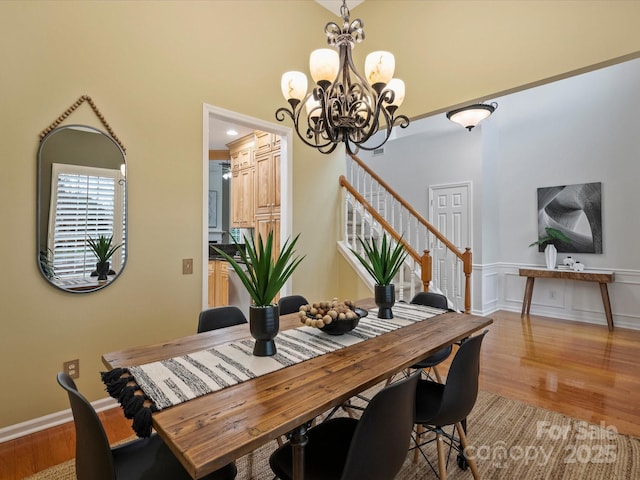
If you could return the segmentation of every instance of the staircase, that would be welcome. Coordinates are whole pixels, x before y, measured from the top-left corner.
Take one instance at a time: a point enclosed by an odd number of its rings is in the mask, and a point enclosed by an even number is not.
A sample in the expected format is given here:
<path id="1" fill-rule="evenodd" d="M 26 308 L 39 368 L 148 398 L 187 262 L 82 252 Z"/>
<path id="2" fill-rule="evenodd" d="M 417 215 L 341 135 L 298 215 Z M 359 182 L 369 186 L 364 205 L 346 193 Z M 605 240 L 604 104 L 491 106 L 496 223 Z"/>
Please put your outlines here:
<path id="1" fill-rule="evenodd" d="M 365 283 L 373 289 L 373 281 L 349 249 L 361 252 L 361 247 L 356 238 L 381 238 L 384 233 L 395 243 L 402 242 L 408 254 L 404 267 L 399 272 L 394 282 L 397 300 L 410 301 L 418 291 L 432 291 L 445 294 L 449 300 L 452 308 L 469 313 L 471 309 L 471 293 L 470 284 L 472 268 L 472 256 L 469 248 L 459 249 L 428 222 L 355 155 L 347 154 L 347 175 L 339 177 L 343 193 L 342 206 L 342 237 L 338 244 L 339 249 Z"/>

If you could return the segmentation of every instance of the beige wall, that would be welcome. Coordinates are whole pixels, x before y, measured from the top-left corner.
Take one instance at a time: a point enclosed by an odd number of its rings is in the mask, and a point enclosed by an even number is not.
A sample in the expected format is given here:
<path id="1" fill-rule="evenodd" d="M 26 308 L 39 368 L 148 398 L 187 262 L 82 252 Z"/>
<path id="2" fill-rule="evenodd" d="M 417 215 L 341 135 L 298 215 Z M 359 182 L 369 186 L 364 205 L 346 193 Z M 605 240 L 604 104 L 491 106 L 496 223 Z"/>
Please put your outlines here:
<path id="1" fill-rule="evenodd" d="M 206 103 L 270 121 L 282 102 L 278 78 L 285 69 L 307 70 L 308 52 L 324 45 L 323 27 L 332 15 L 312 1 L 114 2 L 0 1 L 0 41 L 2 109 L 0 153 L 3 169 L 0 179 L 2 242 L 0 373 L 5 385 L 0 394 L 0 428 L 69 407 L 54 379 L 64 360 L 81 359 L 80 387 L 92 401 L 105 396 L 98 377 L 101 353 L 194 332 L 201 301 L 202 177 L 202 104 Z M 640 2 L 571 2 L 393 1 L 369 0 L 351 13 L 364 19 L 367 38 L 355 51 L 359 66 L 367 52 L 384 47 L 396 53 L 398 75 L 406 81 L 408 93 L 403 113 L 417 116 L 640 51 L 640 35 L 631 21 L 640 17 Z M 82 94 L 90 94 L 127 149 L 129 193 L 129 259 L 119 281 L 103 291 L 85 295 L 69 294 L 52 288 L 37 271 L 35 237 L 37 135 Z M 293 150 L 293 233 L 301 232 L 298 251 L 307 256 L 294 278 L 294 290 L 316 299 L 340 296 L 356 298 L 366 291 L 336 252 L 337 177 L 343 170 L 341 155 L 323 156 L 296 141 Z M 181 276 L 181 258 L 194 258 L 195 275 Z"/>

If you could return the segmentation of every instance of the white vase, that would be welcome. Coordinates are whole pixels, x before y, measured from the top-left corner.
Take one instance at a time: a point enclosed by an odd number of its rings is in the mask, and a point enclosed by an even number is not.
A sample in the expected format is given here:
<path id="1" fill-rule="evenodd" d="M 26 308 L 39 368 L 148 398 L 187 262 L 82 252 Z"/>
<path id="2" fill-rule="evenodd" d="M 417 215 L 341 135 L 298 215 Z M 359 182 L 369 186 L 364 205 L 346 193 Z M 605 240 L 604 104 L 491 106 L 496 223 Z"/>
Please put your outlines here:
<path id="1" fill-rule="evenodd" d="M 552 244 L 548 244 L 544 250 L 545 256 L 546 265 L 547 269 L 556 269 L 557 251 L 556 247 Z"/>

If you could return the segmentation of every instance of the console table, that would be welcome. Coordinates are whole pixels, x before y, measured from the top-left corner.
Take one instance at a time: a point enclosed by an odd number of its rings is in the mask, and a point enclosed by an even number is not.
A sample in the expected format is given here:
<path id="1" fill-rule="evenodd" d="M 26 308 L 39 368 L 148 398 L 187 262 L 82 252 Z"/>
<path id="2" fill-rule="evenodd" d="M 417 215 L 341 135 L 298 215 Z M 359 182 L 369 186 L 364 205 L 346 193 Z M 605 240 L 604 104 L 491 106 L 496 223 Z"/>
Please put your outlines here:
<path id="1" fill-rule="evenodd" d="M 534 268 L 519 268 L 519 275 L 527 278 L 524 295 L 521 317 L 529 314 L 530 310 L 535 278 L 552 278 L 570 280 L 598 282 L 600 286 L 604 309 L 609 330 L 612 331 L 614 326 L 607 284 L 614 282 L 615 278 L 614 272 L 577 271 L 556 269 L 554 270 Z"/>

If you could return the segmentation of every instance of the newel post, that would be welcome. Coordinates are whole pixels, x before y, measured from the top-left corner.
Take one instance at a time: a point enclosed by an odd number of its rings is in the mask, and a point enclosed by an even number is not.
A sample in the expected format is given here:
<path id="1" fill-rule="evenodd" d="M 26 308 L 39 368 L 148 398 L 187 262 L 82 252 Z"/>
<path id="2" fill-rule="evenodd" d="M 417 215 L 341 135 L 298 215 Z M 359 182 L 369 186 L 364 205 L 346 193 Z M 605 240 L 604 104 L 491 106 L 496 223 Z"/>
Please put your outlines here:
<path id="1" fill-rule="evenodd" d="M 470 247 L 466 247 L 465 251 L 462 255 L 463 261 L 463 269 L 465 276 L 465 313 L 471 313 L 471 284 L 472 262 L 472 255 Z"/>
<path id="2" fill-rule="evenodd" d="M 430 254 L 429 250 L 425 250 L 421 258 L 421 278 L 423 285 L 423 291 L 426 292 L 429 290 L 429 285 L 432 279 L 432 258 Z"/>

